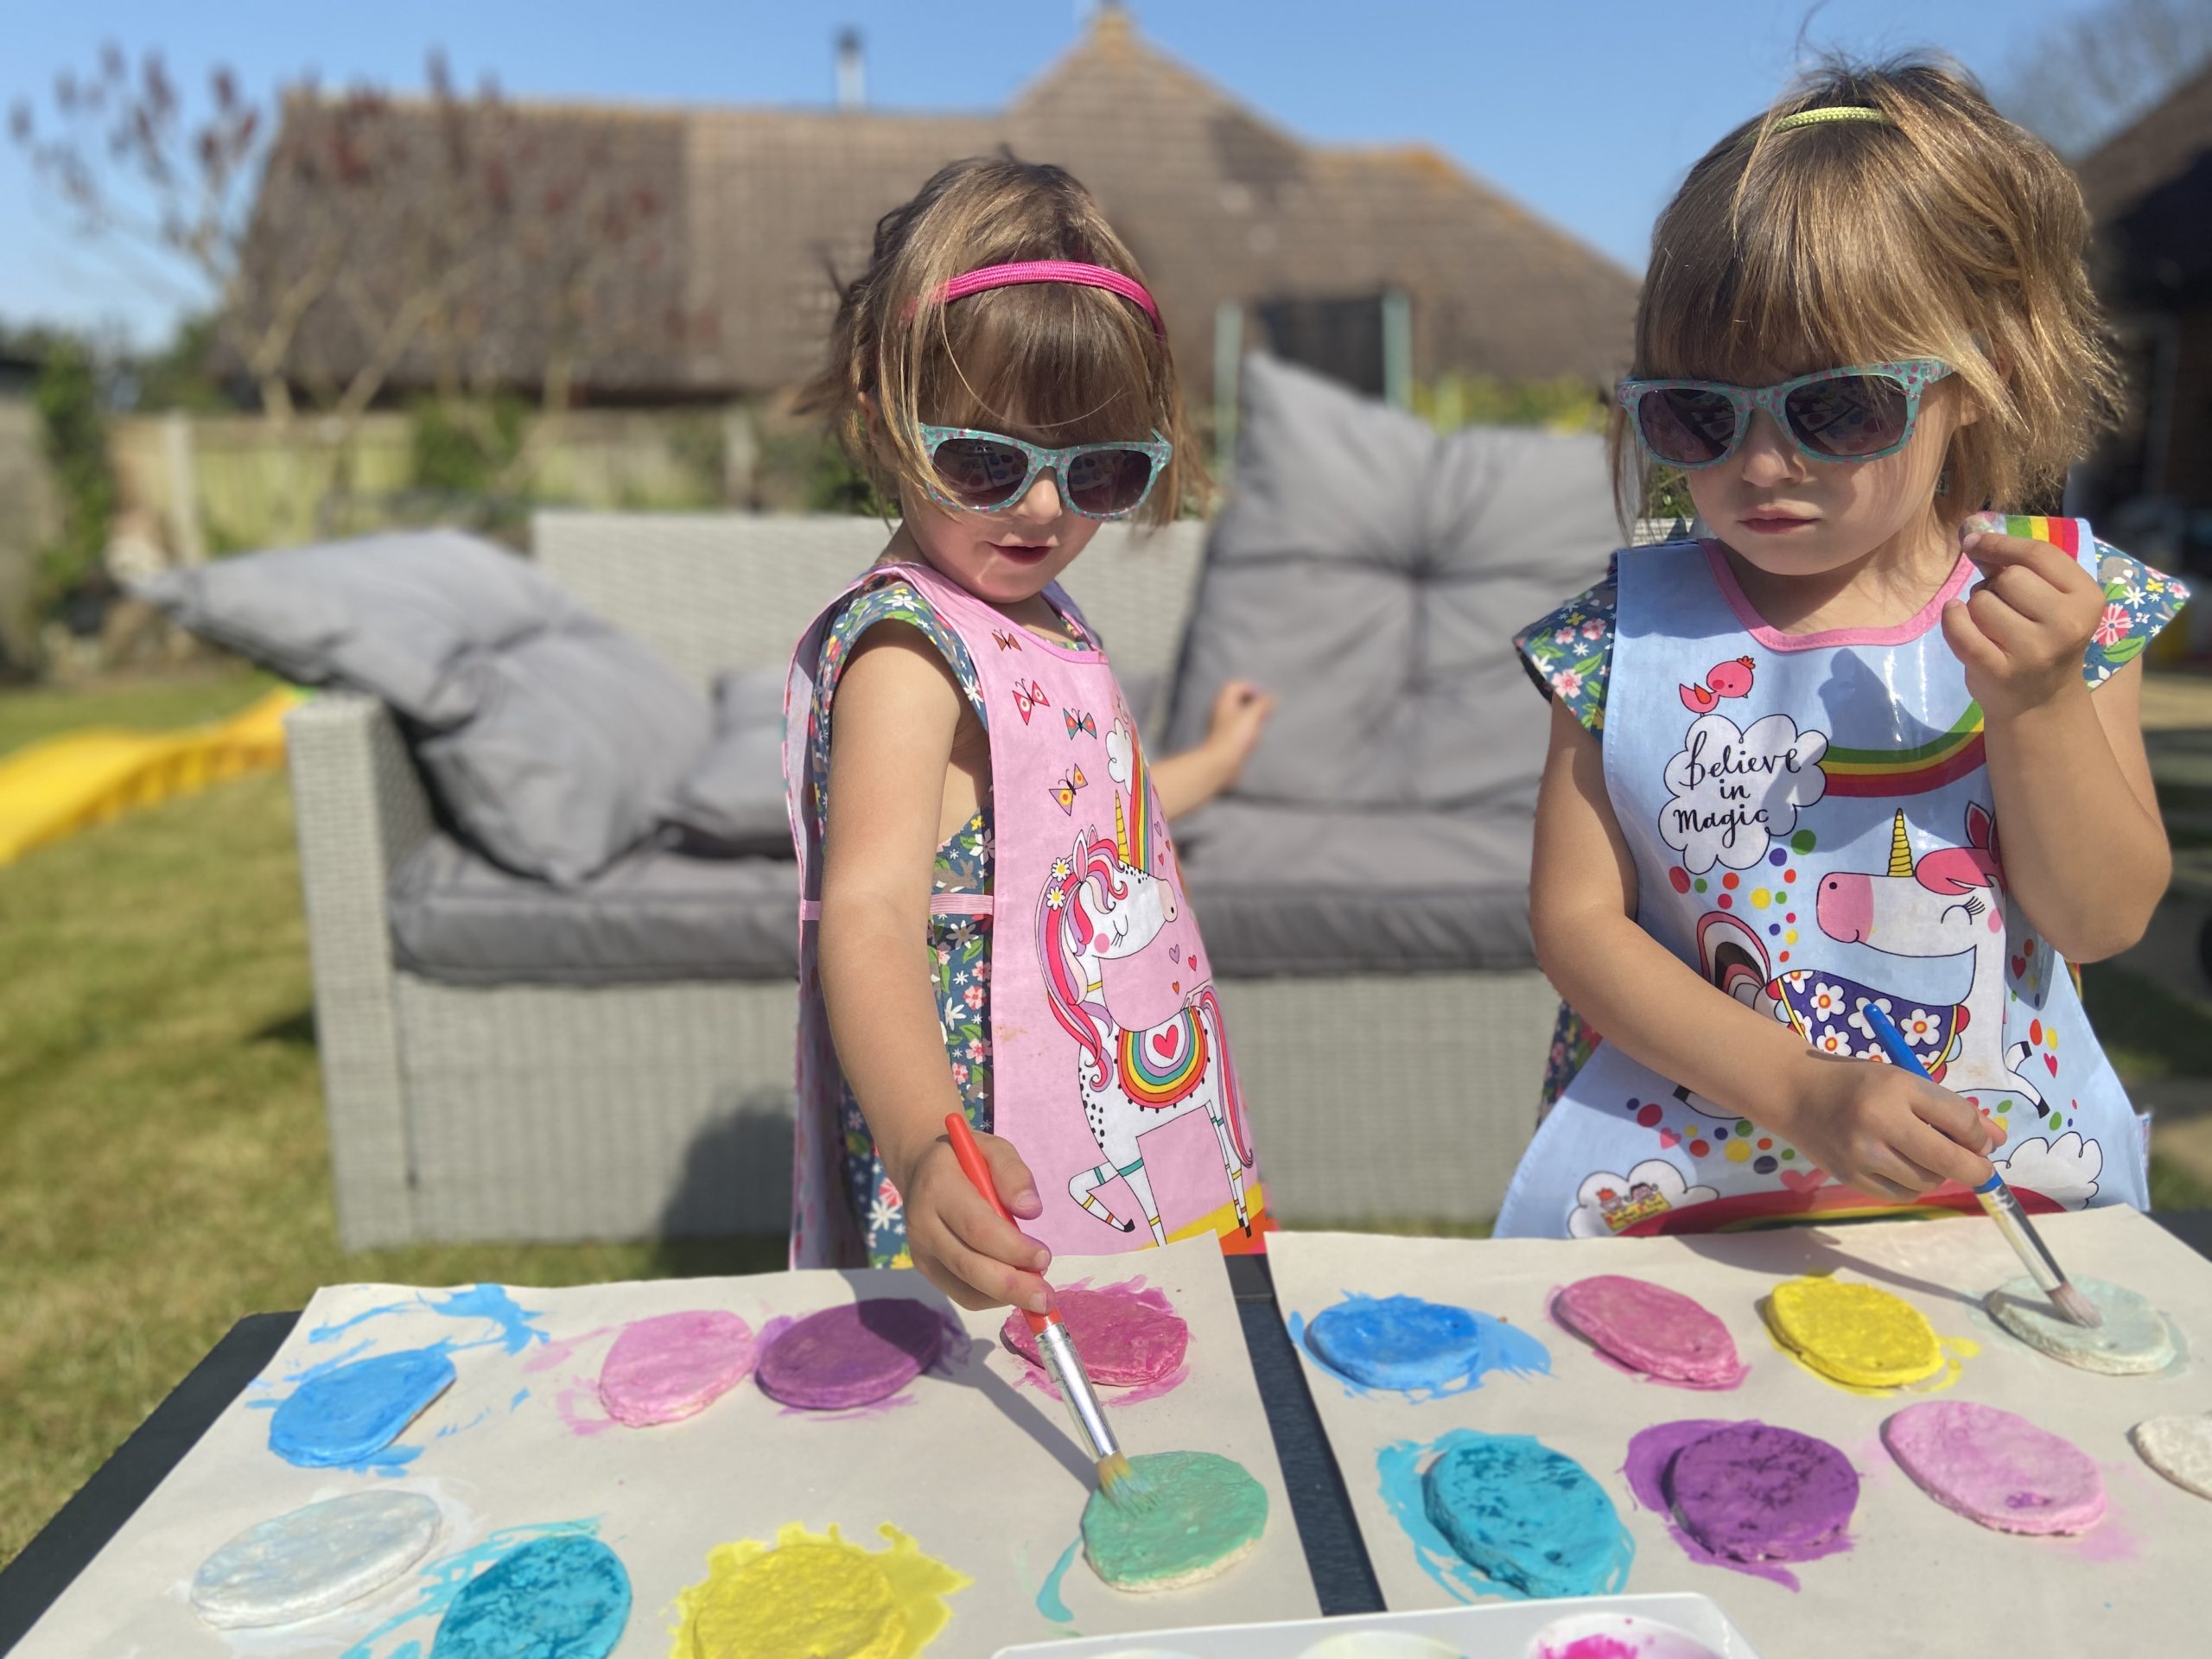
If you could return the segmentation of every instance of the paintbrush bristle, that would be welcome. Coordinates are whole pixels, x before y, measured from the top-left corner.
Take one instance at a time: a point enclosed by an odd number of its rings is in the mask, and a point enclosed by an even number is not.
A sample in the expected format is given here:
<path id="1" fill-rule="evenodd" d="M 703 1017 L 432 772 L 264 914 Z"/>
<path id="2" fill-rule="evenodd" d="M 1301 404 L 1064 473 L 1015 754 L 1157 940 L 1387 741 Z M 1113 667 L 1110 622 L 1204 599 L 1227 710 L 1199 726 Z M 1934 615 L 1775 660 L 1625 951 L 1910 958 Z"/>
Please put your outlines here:
<path id="1" fill-rule="evenodd" d="M 1156 1500 L 1152 1489 L 1123 1453 L 1117 1452 L 1096 1463 L 1099 1489 L 1109 1500 L 1123 1509 L 1141 1512 L 1150 1510 Z"/>
<path id="2" fill-rule="evenodd" d="M 2063 1283 L 2049 1293 L 2051 1302 L 2075 1325 L 2090 1329 L 2101 1328 L 2102 1323 L 2101 1315 L 2089 1298 L 2070 1283 Z"/>

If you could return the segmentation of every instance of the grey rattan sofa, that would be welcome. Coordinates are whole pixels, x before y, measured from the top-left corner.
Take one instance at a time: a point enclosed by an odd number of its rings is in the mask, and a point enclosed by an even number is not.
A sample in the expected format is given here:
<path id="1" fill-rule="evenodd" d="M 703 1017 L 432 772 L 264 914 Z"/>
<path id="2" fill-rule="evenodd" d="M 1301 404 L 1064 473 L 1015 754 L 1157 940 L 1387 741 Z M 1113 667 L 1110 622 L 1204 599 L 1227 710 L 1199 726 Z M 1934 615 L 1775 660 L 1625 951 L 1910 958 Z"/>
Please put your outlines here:
<path id="1" fill-rule="evenodd" d="M 606 985 L 448 983 L 396 962 L 386 902 L 392 874 L 435 833 L 431 806 L 390 714 L 371 699 L 330 695 L 296 710 L 288 728 L 340 1232 L 349 1248 L 419 1239 L 607 1237 L 781 1230 L 788 1217 L 794 986 L 786 980 L 678 980 Z M 1518 965 L 1508 970 L 1234 978 L 1225 966 L 1221 986 L 1274 1205 L 1286 1221 L 1473 1220 L 1492 1214 L 1529 1132 L 1554 1001 L 1541 975 Z M 533 526 L 536 556 L 552 579 L 702 686 L 720 670 L 780 662 L 805 620 L 881 546 L 883 527 L 866 519 L 546 513 Z M 1204 531 L 1188 523 L 1138 542 L 1109 527 L 1069 582 L 1126 676 L 1173 671 Z"/>

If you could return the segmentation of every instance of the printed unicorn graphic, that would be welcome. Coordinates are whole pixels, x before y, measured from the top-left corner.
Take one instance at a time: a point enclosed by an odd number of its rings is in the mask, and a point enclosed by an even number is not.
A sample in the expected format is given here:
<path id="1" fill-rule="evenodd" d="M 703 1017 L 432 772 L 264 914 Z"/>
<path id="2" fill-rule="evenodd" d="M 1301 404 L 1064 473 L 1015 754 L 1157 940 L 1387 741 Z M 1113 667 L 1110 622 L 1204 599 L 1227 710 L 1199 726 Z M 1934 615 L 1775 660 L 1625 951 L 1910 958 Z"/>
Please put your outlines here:
<path id="1" fill-rule="evenodd" d="M 1929 1007 L 1820 969 L 1796 969 L 1775 978 L 1756 929 L 1729 912 L 1707 914 L 1697 930 L 1701 964 L 1710 983 L 1797 1029 L 1817 1048 L 1841 1055 L 1878 1058 L 1881 1052 L 1861 1010 L 1871 1001 L 1888 1014 L 1917 1051 L 1931 1076 L 1955 1092 L 2016 1093 L 2040 1109 L 2043 1095 L 2020 1068 L 2029 1055 L 2026 1043 L 2004 1047 L 2005 897 L 1993 819 L 1979 804 L 1966 810 L 1967 844 L 1914 858 L 1902 809 L 1893 817 L 1890 861 L 1885 873 L 1833 872 L 1821 878 L 1816 892 L 1816 918 L 1823 933 L 1842 943 L 1863 943 L 1890 956 L 1911 958 L 1969 957 L 1971 982 L 1962 1001 Z"/>
<path id="2" fill-rule="evenodd" d="M 1087 1121 L 1103 1160 L 1071 1178 L 1068 1192 L 1087 1211 L 1125 1233 L 1135 1231 L 1135 1220 L 1116 1216 L 1100 1193 L 1118 1174 L 1137 1202 L 1156 1244 L 1168 1235 L 1147 1173 L 1140 1141 L 1151 1131 L 1192 1113 L 1205 1112 L 1213 1127 L 1236 1218 L 1250 1232 L 1243 1177 L 1255 1160 L 1244 1130 L 1241 1097 L 1223 1040 L 1221 1012 L 1212 986 L 1164 933 L 1179 912 L 1166 872 L 1154 870 L 1150 803 L 1141 753 L 1132 727 L 1118 720 L 1107 734 L 1109 774 L 1116 785 L 1115 840 L 1107 842 L 1089 828 L 1077 836 L 1069 856 L 1056 862 L 1037 908 L 1037 940 L 1051 1007 L 1059 1025 L 1076 1040 L 1079 1090 Z"/>

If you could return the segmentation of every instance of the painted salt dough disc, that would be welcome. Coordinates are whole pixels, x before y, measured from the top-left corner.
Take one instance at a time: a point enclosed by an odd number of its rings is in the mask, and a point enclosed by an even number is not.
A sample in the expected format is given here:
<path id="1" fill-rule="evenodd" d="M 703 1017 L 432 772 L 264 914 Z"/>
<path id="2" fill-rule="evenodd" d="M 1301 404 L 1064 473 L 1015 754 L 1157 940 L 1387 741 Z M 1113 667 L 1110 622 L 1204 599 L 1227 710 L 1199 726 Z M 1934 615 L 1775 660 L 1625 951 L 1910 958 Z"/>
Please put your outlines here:
<path id="1" fill-rule="evenodd" d="M 944 1320 L 932 1307 L 911 1299 L 885 1298 L 829 1308 L 798 1322 L 772 1342 L 760 1357 L 756 1377 L 761 1390 L 785 1405 L 808 1409 L 842 1409 L 874 1403 L 897 1392 L 937 1359 L 947 1336 Z"/>
<path id="2" fill-rule="evenodd" d="M 2107 1497 L 2096 1464 L 2071 1443 L 2008 1411 L 1968 1401 L 1930 1401 L 1908 1408 L 1891 1416 L 1882 1427 L 1883 1440 L 1899 1465 L 1916 1484 L 1942 1505 L 1988 1528 L 2011 1533 L 2041 1535 L 2082 1533 L 2104 1516 Z"/>
<path id="3" fill-rule="evenodd" d="M 1835 1381 L 1857 1387 L 1897 1388 L 1931 1377 L 1942 1370 L 1946 1362 L 1935 1332 L 1919 1311 L 1893 1294 L 1870 1285 L 1843 1282 L 1822 1276 L 1789 1280 L 1775 1287 L 1769 1302 L 1769 1322 L 1779 1339 L 1809 1366 Z"/>
<path id="4" fill-rule="evenodd" d="M 754 1365 L 755 1341 L 749 1325 L 736 1315 L 718 1309 L 673 1313 L 635 1321 L 625 1327 L 612 1345 L 602 1366 L 598 1385 L 601 1400 L 612 1417 L 633 1427 L 671 1422 L 696 1414 L 743 1380 Z"/>
<path id="5" fill-rule="evenodd" d="M 2131 1430 L 2131 1440 L 2146 1464 L 2170 1481 L 2198 1496 L 2212 1500 L 2212 1414 L 2192 1415 L 2170 1415 L 2148 1420 Z"/>
<path id="6" fill-rule="evenodd" d="M 782 1543 L 711 1584 L 690 1622 L 693 1659 L 781 1659 L 781 1656 L 838 1656 L 840 1659 L 893 1659 L 905 1649 L 908 1625 L 889 1578 L 874 1557 L 839 1542 L 807 1541 Z"/>
<path id="7" fill-rule="evenodd" d="M 303 1466 L 341 1466 L 359 1462 L 387 1446 L 455 1380 L 454 1363 L 438 1348 L 425 1348 L 373 1356 L 334 1369 L 302 1382 L 273 1413 L 269 1433 L 270 1449 L 290 1463 Z"/>
<path id="8" fill-rule="evenodd" d="M 1071 1288 L 1058 1293 L 1058 1310 L 1092 1382 L 1116 1386 L 1133 1386 L 1157 1382 L 1173 1374 L 1183 1362 L 1190 1332 L 1181 1318 L 1125 1293 Z M 1019 1312 L 1009 1314 L 1000 1332 L 1002 1344 L 1033 1366 L 1042 1367 L 1036 1335 Z"/>
<path id="9" fill-rule="evenodd" d="M 2164 1318 L 2139 1294 L 2097 1279 L 2074 1279 L 2075 1287 L 2087 1296 L 2104 1319 L 2096 1329 L 2077 1325 L 2054 1307 L 2033 1281 L 2023 1275 L 1991 1292 L 1986 1304 L 1991 1315 L 2006 1330 L 2040 1351 L 2082 1370 L 2109 1375 L 2144 1374 L 2164 1369 L 2176 1357 L 2172 1332 Z"/>
<path id="10" fill-rule="evenodd" d="M 1128 1507 L 1095 1491 L 1083 1512 L 1081 1529 L 1086 1558 L 1103 1581 L 1121 1591 L 1145 1592 L 1173 1591 L 1220 1575 L 1255 1550 L 1267 1525 L 1268 1492 L 1239 1463 L 1205 1452 L 1172 1452 L 1134 1456 L 1129 1462 L 1150 1490 L 1153 1502 L 1141 1509 Z"/>
<path id="11" fill-rule="evenodd" d="M 442 1531 L 442 1514 L 435 1503 L 416 1492 L 358 1492 L 299 1508 L 249 1528 L 208 1557 L 194 1578 L 189 1595 L 201 1619 L 217 1628 L 262 1627 L 311 1619 L 372 1593 L 404 1573 L 429 1552 Z"/>
<path id="12" fill-rule="evenodd" d="M 605 1659 L 620 1640 L 630 1610 L 632 1594 L 628 1574 L 613 1551 L 594 1539 L 574 1535 L 537 1539 L 507 1554 L 460 1591 L 436 1631 L 429 1659 Z"/>
<path id="13" fill-rule="evenodd" d="M 1584 1279 L 1565 1287 L 1553 1301 L 1554 1316 L 1615 1361 L 1653 1377 L 1700 1388 L 1733 1388 L 1747 1374 L 1725 1325 L 1693 1299 L 1645 1281 L 1610 1274 Z"/>
<path id="14" fill-rule="evenodd" d="M 1754 1421 L 1726 1424 L 1678 1451 L 1662 1476 L 1665 1496 L 1684 1530 L 1707 1550 L 1738 1562 L 1802 1561 L 1830 1553 L 1849 1524 L 1859 1491 L 1859 1476 L 1842 1452 L 1827 1442 L 1796 1431 Z"/>
<path id="15" fill-rule="evenodd" d="M 1616 1591 L 1625 1579 L 1633 1547 L 1607 1494 L 1580 1464 L 1530 1437 L 1473 1434 L 1440 1454 L 1422 1476 L 1425 1514 L 1463 1560 L 1491 1580 L 1535 1597 L 1579 1596 Z"/>
<path id="16" fill-rule="evenodd" d="M 1319 1313 L 1306 1330 L 1306 1344 L 1331 1368 L 1360 1383 L 1371 1387 L 1406 1389 L 1433 1387 L 1470 1373 L 1478 1363 L 1483 1341 L 1479 1325 L 1469 1310 L 1402 1294 L 1382 1299 L 1351 1297 Z"/>

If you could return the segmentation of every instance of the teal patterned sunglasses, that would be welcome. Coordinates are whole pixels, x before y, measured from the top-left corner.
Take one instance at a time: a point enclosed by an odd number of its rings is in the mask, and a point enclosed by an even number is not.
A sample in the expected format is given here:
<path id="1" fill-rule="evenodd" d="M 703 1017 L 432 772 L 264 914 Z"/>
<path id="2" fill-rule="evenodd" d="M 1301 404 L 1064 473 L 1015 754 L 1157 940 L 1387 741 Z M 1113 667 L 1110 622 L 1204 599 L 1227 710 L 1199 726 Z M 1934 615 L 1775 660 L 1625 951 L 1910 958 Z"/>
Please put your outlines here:
<path id="1" fill-rule="evenodd" d="M 1689 470 L 1716 465 L 1735 453 L 1748 429 L 1752 410 L 1764 409 L 1802 454 L 1819 462 L 1864 462 L 1897 453 L 1914 435 L 1923 391 L 1955 371 L 1938 359 L 1917 359 L 1820 371 L 1761 389 L 1695 379 L 1624 379 L 1616 393 L 1647 454 L 1666 465 Z"/>
<path id="2" fill-rule="evenodd" d="M 986 430 L 924 425 L 919 429 L 934 472 L 929 493 L 942 505 L 975 512 L 998 512 L 1021 499 L 1044 469 L 1053 470 L 1063 501 L 1077 514 L 1100 520 L 1127 516 L 1143 504 L 1173 454 L 1173 445 L 1155 431 L 1149 441 L 1088 443 L 1052 449 Z"/>

